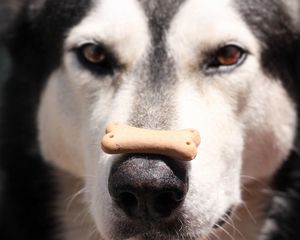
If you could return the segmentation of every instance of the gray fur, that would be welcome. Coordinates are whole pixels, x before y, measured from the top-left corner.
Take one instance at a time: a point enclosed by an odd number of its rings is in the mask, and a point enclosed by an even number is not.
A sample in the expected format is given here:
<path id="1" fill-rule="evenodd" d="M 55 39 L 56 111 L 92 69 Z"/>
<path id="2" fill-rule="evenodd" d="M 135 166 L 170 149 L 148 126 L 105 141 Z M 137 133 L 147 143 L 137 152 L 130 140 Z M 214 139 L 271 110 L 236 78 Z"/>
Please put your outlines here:
<path id="1" fill-rule="evenodd" d="M 149 50 L 147 57 L 140 68 L 140 80 L 136 98 L 136 105 L 132 114 L 133 118 L 130 122 L 137 126 L 143 126 L 147 123 L 146 127 L 157 128 L 169 128 L 171 123 L 173 110 L 172 96 L 174 89 L 168 86 L 176 84 L 176 73 L 173 60 L 168 53 L 168 51 L 165 40 L 165 35 L 174 16 L 185 0 L 169 0 L 165 1 L 153 0 L 139 0 L 148 18 L 148 22 L 151 34 L 152 44 Z"/>

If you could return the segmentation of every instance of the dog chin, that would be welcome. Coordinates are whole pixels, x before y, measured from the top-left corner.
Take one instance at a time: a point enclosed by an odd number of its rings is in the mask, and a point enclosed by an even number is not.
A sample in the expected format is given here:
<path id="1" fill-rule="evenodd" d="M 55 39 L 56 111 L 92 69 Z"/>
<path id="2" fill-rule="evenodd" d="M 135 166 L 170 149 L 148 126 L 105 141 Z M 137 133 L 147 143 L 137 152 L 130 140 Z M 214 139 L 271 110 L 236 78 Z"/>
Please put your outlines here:
<path id="1" fill-rule="evenodd" d="M 201 239 L 201 234 L 189 233 L 191 234 L 180 234 L 173 236 L 175 235 L 169 235 L 158 233 L 153 232 L 149 232 L 135 238 L 130 238 L 130 240 L 158 240 L 156 239 L 165 240 L 174 240 L 178 239 L 193 240 L 197 240 Z"/>
<path id="2" fill-rule="evenodd" d="M 179 218 L 175 220 L 168 223 L 158 223 L 160 222 L 150 224 L 146 222 L 140 221 L 133 222 L 129 221 L 122 221 L 115 222 L 111 233 L 109 239 L 117 239 L 140 240 L 150 240 L 154 239 L 165 240 L 186 239 L 188 240 L 199 239 L 202 235 L 193 233 L 195 230 L 199 231 L 199 228 L 195 229 L 192 229 L 192 227 L 189 227 L 185 220 Z"/>
<path id="3" fill-rule="evenodd" d="M 224 214 L 219 217 L 215 223 L 211 224 L 207 222 L 201 221 L 197 218 L 193 217 L 186 212 L 185 214 L 181 214 L 172 220 L 165 222 L 159 222 L 151 223 L 144 221 L 131 221 L 127 219 L 126 220 L 121 218 L 118 220 L 114 221 L 112 235 L 111 233 L 109 239 L 117 239 L 140 240 L 158 240 L 177 240 L 182 239 L 189 240 L 193 240 L 210 239 L 210 236 L 215 235 L 218 231 L 222 231 L 223 227 L 226 227 L 229 221 L 228 221 L 235 213 L 237 206 L 231 205 Z"/>
<path id="4" fill-rule="evenodd" d="M 163 240 L 175 240 L 179 239 L 192 240 L 197 240 L 202 239 L 202 235 L 203 236 L 201 233 L 193 232 L 194 231 L 184 233 L 184 232 L 175 234 L 171 234 L 160 232 L 158 232 L 154 230 L 151 230 L 142 234 L 139 234 L 128 237 L 129 236 L 124 236 L 127 234 L 117 236 L 111 239 L 119 239 L 138 240 L 158 240 L 156 239 Z"/>
<path id="5" fill-rule="evenodd" d="M 154 239 L 165 240 L 174 240 L 178 239 L 193 240 L 206 239 L 206 237 L 220 228 L 225 224 L 226 226 L 226 218 L 229 218 L 233 210 L 233 207 L 230 207 L 222 217 L 212 226 L 208 223 L 204 225 L 198 224 L 197 220 L 187 219 L 183 217 L 179 217 L 167 223 L 162 222 L 158 222 L 149 224 L 149 222 L 137 221 L 134 222 L 125 220 L 121 221 L 114 221 L 113 226 L 109 239 L 117 239 L 140 240 L 150 240 Z"/>

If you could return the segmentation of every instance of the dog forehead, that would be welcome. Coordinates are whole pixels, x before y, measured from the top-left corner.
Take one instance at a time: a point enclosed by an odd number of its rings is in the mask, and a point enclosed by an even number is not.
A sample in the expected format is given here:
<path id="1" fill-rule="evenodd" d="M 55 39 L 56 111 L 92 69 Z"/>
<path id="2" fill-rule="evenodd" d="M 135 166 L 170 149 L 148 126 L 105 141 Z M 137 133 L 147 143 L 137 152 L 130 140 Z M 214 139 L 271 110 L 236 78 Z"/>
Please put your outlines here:
<path id="1" fill-rule="evenodd" d="M 146 49 L 146 46 L 162 44 L 167 48 L 167 44 L 165 44 L 166 36 L 169 32 L 170 28 L 177 28 L 183 25 L 173 23 L 178 18 L 177 15 L 183 16 L 187 28 L 196 30 L 193 36 L 186 36 L 186 38 L 209 33 L 208 29 L 195 29 L 198 21 L 203 22 L 203 26 L 221 25 L 217 17 L 230 15 L 232 11 L 223 12 L 224 6 L 228 9 L 232 10 L 232 0 L 225 0 L 223 1 L 213 0 L 208 1 L 202 0 L 195 1 L 191 0 L 124 0 L 120 1 L 116 0 L 94 0 L 93 3 L 94 6 L 79 25 L 70 32 L 67 43 L 73 47 L 77 44 L 84 43 L 89 40 L 93 40 L 106 43 L 111 46 L 120 46 L 122 54 L 127 50 L 123 48 L 125 42 L 128 50 Z"/>
<path id="2" fill-rule="evenodd" d="M 188 0 L 163 0 L 165 1 L 157 0 L 138 0 L 140 3 L 148 19 L 149 26 L 152 31 L 152 34 L 159 34 L 163 35 L 163 33 L 159 32 L 158 31 L 157 33 L 158 29 L 163 29 L 165 30 L 169 28 L 170 23 L 176 14 L 179 10 L 183 3 L 187 1 Z M 158 36 L 153 36 L 154 39 Z M 155 29 L 156 31 L 155 33 L 154 31 Z"/>

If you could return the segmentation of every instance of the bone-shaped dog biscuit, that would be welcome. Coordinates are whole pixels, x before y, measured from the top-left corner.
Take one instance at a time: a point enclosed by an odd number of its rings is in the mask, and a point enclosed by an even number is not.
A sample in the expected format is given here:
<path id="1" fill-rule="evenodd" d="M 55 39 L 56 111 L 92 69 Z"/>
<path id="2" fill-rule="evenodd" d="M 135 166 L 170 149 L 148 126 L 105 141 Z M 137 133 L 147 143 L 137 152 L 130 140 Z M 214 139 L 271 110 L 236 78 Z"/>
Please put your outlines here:
<path id="1" fill-rule="evenodd" d="M 197 149 L 200 143 L 200 136 L 197 130 L 193 129 L 188 129 L 175 131 L 157 130 L 144 129 L 116 123 L 112 123 L 107 126 L 106 131 L 101 143 L 102 150 L 109 154 L 143 153 L 158 154 L 167 156 L 175 159 L 187 161 L 193 160 L 197 154 Z"/>

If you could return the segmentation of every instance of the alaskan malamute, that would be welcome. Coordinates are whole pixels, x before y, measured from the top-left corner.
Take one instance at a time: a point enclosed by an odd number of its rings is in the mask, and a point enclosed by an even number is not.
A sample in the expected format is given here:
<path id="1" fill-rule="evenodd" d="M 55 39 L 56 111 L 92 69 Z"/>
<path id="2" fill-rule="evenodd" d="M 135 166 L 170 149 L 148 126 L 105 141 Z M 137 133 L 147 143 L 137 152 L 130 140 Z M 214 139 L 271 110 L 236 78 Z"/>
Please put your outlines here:
<path id="1" fill-rule="evenodd" d="M 246 240 L 267 239 L 278 231 L 284 231 L 285 221 L 294 212 L 290 200 L 285 199 L 285 188 L 271 189 L 272 183 L 278 183 L 286 171 L 295 171 L 296 167 L 285 167 L 282 173 L 278 171 L 287 158 L 299 167 L 297 151 L 298 94 L 300 90 L 300 81 L 297 77 L 297 50 L 299 46 L 299 0 L 106 0 L 29 0 L 24 3 L 10 27 L 1 36 L 11 57 L 11 75 L 1 85 L 0 179 L 2 183 L 0 190 L 0 235 L 3 240 L 27 239 L 98 240 L 174 240 L 178 239 L 191 240 Z M 193 161 L 184 162 L 161 155 L 148 154 L 110 155 L 103 152 L 99 145 L 109 122 L 118 122 L 145 129 L 166 130 L 194 128 L 200 132 L 201 140 L 197 156 Z M 278 221 L 286 209 L 290 210 L 288 214 Z"/>

